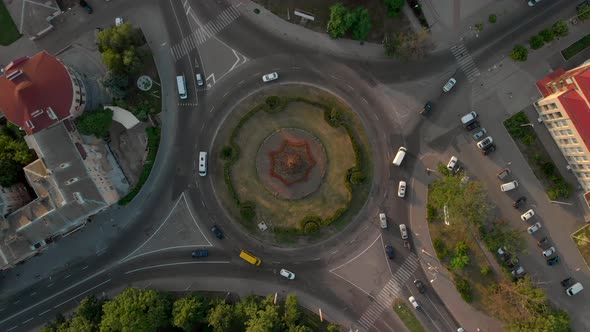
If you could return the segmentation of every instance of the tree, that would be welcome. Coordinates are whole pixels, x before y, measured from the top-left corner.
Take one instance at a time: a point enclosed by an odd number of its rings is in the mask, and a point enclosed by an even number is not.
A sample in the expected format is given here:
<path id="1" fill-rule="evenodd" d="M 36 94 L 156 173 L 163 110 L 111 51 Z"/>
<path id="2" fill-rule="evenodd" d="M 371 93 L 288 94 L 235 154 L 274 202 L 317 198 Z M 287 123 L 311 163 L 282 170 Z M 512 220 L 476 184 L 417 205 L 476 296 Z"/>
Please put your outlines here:
<path id="1" fill-rule="evenodd" d="M 100 332 L 123 331 L 140 331 L 144 332 L 155 331 L 159 328 L 168 324 L 170 320 L 171 303 L 167 297 L 153 290 L 142 290 L 134 288 L 128 288 L 112 300 L 107 302 L 103 306 L 103 317 L 100 326 Z"/>
<path id="2" fill-rule="evenodd" d="M 544 29 L 538 34 L 544 39 L 542 40 L 546 43 L 548 43 L 554 40 L 555 36 L 553 30 L 551 29 Z"/>
<path id="3" fill-rule="evenodd" d="M 95 295 L 91 295 L 91 296 L 84 298 L 80 303 L 76 311 L 76 315 L 85 319 L 97 325 L 101 323 L 100 322 L 102 317 L 102 306 L 105 301 L 97 299 Z"/>
<path id="4" fill-rule="evenodd" d="M 358 40 L 367 40 L 368 35 L 372 28 L 372 24 L 368 9 L 361 7 L 357 7 L 352 13 L 353 17 L 352 32 L 353 39 Z"/>
<path id="5" fill-rule="evenodd" d="M 93 332 L 97 330 L 97 325 L 85 318 L 80 316 L 75 316 L 66 324 L 63 325 L 68 327 L 63 330 L 65 332 Z"/>
<path id="6" fill-rule="evenodd" d="M 115 73 L 127 73 L 131 74 L 136 73 L 141 69 L 142 65 L 143 52 L 138 51 L 138 47 L 145 43 L 139 30 L 132 27 L 128 21 L 120 25 L 108 28 L 100 32 L 97 37 L 97 41 L 99 49 L 102 54 L 103 61 L 109 70 Z"/>
<path id="7" fill-rule="evenodd" d="M 521 45 L 515 45 L 510 55 L 511 58 L 516 61 L 520 61 L 523 62 L 527 60 L 528 56 L 528 49 L 525 47 Z"/>
<path id="8" fill-rule="evenodd" d="M 302 325 L 296 325 L 296 326 L 289 328 L 288 332 L 312 332 L 315 330 L 313 330 L 309 327 Z"/>
<path id="9" fill-rule="evenodd" d="M 217 302 L 210 310 L 208 316 L 208 325 L 212 327 L 215 332 L 222 332 L 234 330 L 239 330 L 237 329 L 232 329 L 235 319 L 234 308 L 230 305 L 224 302 Z"/>
<path id="10" fill-rule="evenodd" d="M 588 20 L 586 19 L 590 18 L 590 5 L 586 2 L 584 2 L 584 3 L 578 6 L 577 7 L 578 18 L 581 20 Z"/>
<path id="11" fill-rule="evenodd" d="M 246 322 L 246 332 L 278 332 L 283 331 L 281 321 L 279 317 L 279 313 L 276 305 L 269 303 L 266 301 L 263 305 L 263 309 L 258 311 L 255 315 Z"/>
<path id="12" fill-rule="evenodd" d="M 209 308 L 206 300 L 202 296 L 189 295 L 174 301 L 172 313 L 172 324 L 177 327 L 189 332 L 193 330 L 198 326 L 207 324 L 207 313 Z"/>
<path id="13" fill-rule="evenodd" d="M 486 306 L 490 313 L 498 317 L 504 321 L 522 320 L 522 317 L 526 317 L 532 320 L 549 314 L 551 310 L 545 294 L 542 290 L 535 287 L 531 282 L 530 278 L 527 277 L 519 280 L 515 283 L 505 280 L 502 281 L 489 287 Z"/>
<path id="14" fill-rule="evenodd" d="M 120 73 L 116 73 L 109 71 L 102 80 L 102 84 L 109 90 L 111 94 L 114 99 L 125 99 L 127 96 L 127 89 L 129 86 L 129 78 L 126 74 Z"/>
<path id="15" fill-rule="evenodd" d="M 532 37 L 531 38 L 529 42 L 531 48 L 534 49 L 538 49 L 544 46 L 544 41 L 543 37 L 539 34 Z"/>
<path id="16" fill-rule="evenodd" d="M 330 323 L 327 328 L 327 332 L 342 332 L 342 331 L 339 326 L 333 323 Z"/>
<path id="17" fill-rule="evenodd" d="M 349 10 L 340 3 L 336 3 L 330 7 L 330 17 L 328 23 L 328 34 L 333 38 L 338 38 L 343 37 L 350 28 L 350 20 L 346 18 L 349 16 Z"/>
<path id="18" fill-rule="evenodd" d="M 402 11 L 405 1 L 403 0 L 386 0 L 384 1 L 388 11 L 388 15 L 391 17 L 399 17 Z"/>
<path id="19" fill-rule="evenodd" d="M 297 297 L 293 294 L 289 294 L 286 299 L 285 303 L 283 320 L 289 328 L 296 326 L 298 321 L 301 314 L 299 309 L 299 305 Z"/>
<path id="20" fill-rule="evenodd" d="M 0 159 L 0 185 L 4 187 L 9 187 L 17 183 L 19 178 L 19 173 L 22 168 L 19 164 L 12 160 L 8 159 Z"/>
<path id="21" fill-rule="evenodd" d="M 76 124 L 79 131 L 84 135 L 92 135 L 100 138 L 108 136 L 112 121 L 113 111 L 107 108 L 108 109 L 103 109 L 88 111 L 84 112 L 81 116 L 76 119 Z"/>
<path id="22" fill-rule="evenodd" d="M 540 316 L 533 319 L 516 319 L 510 322 L 507 329 L 508 332 L 569 332 L 573 330 L 570 327 L 570 319 L 566 312 L 559 310 L 545 316 Z"/>
<path id="23" fill-rule="evenodd" d="M 509 226 L 507 222 L 500 220 L 498 220 L 493 223 L 488 231 L 484 231 L 483 239 L 487 247 L 492 251 L 494 251 L 501 247 L 505 247 L 507 251 L 516 254 L 524 251 L 526 242 L 521 232 Z"/>
<path id="24" fill-rule="evenodd" d="M 568 34 L 569 30 L 569 29 L 566 22 L 562 20 L 559 20 L 552 25 L 552 29 L 555 36 L 560 37 L 566 36 Z"/>

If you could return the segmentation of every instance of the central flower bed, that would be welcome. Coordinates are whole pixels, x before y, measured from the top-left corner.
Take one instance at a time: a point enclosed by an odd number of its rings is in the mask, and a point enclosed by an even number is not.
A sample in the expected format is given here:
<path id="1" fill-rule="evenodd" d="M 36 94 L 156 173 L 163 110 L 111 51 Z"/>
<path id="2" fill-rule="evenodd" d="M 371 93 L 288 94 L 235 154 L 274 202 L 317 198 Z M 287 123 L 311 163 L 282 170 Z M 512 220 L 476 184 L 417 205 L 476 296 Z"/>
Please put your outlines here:
<path id="1" fill-rule="evenodd" d="M 280 150 L 270 152 L 269 154 L 271 165 L 270 176 L 277 178 L 287 186 L 291 185 L 298 182 L 306 181 L 309 174 L 316 162 L 310 153 L 308 143 L 304 141 L 302 142 L 296 142 L 285 140 L 282 145 Z"/>

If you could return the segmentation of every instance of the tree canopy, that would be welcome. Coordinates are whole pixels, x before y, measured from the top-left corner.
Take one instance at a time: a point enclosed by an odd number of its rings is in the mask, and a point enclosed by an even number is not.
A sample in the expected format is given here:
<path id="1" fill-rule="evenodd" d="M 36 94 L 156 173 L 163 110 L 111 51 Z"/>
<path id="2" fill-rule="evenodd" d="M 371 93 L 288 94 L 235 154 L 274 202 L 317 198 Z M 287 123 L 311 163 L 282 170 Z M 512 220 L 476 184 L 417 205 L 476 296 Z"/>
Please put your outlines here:
<path id="1" fill-rule="evenodd" d="M 92 110 L 86 111 L 79 117 L 76 120 L 76 125 L 79 131 L 84 135 L 92 135 L 100 138 L 108 136 L 110 127 L 112 123 L 113 111 L 107 108 L 107 109 Z"/>
<path id="2" fill-rule="evenodd" d="M 140 331 L 147 332 L 151 331 L 156 332 L 159 328 L 167 325 L 170 319 L 171 303 L 168 297 L 154 290 L 144 290 L 133 288 L 128 288 L 112 300 L 107 302 L 103 306 L 103 315 L 100 327 L 100 332 L 111 332 L 120 331 L 125 332 Z"/>
<path id="3" fill-rule="evenodd" d="M 22 168 L 31 162 L 35 159 L 35 155 L 23 139 L 24 133 L 15 126 L 10 123 L 0 126 L 0 185 L 6 187 L 16 184 L 19 180 L 19 176 L 22 172 Z"/>
<path id="4" fill-rule="evenodd" d="M 144 52 L 140 51 L 139 47 L 144 44 L 143 37 L 139 29 L 134 28 L 128 21 L 120 25 L 108 28 L 100 32 L 97 37 L 98 48 L 102 55 L 103 61 L 109 70 L 116 74 L 126 73 L 131 74 L 139 72 L 143 65 L 143 60 Z"/>
<path id="5" fill-rule="evenodd" d="M 209 308 L 208 302 L 202 297 L 194 295 L 190 295 L 179 299 L 174 302 L 172 313 L 173 318 L 172 319 L 173 325 L 182 329 L 185 331 L 189 332 L 202 325 L 207 325 L 207 315 Z"/>
<path id="6" fill-rule="evenodd" d="M 328 24 L 328 34 L 333 38 L 340 38 L 346 35 L 351 30 L 353 39 L 360 40 L 367 40 L 369 33 L 372 28 L 372 21 L 367 8 L 362 7 L 358 7 L 354 10 L 350 10 L 340 3 L 336 3 L 330 7 L 330 18 Z"/>

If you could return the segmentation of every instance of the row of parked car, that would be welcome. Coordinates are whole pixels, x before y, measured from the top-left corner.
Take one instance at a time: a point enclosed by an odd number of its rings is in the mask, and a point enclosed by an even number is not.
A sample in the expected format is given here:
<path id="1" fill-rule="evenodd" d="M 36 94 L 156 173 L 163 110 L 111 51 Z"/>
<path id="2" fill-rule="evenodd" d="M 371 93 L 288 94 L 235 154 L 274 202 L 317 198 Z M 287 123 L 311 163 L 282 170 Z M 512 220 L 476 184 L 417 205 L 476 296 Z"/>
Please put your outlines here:
<path id="1" fill-rule="evenodd" d="M 523 267 L 518 264 L 518 258 L 510 256 L 505 247 L 501 247 L 496 251 L 502 259 L 506 267 L 513 269 L 511 273 L 515 280 L 524 277 L 526 273 Z M 537 245 L 540 249 L 543 256 L 546 260 L 547 265 L 551 266 L 560 263 L 560 257 L 556 252 L 556 248 L 550 242 L 548 238 L 545 236 L 537 241 Z M 570 296 L 575 295 L 583 289 L 581 283 L 574 283 L 562 282 L 562 286 L 567 284 L 566 290 L 566 294 Z M 531 208 L 521 214 L 520 219 L 527 224 L 534 220 L 535 211 Z M 505 192 L 513 190 L 518 187 L 518 182 L 514 180 L 500 185 L 501 192 Z M 542 228 L 541 222 L 535 222 L 527 227 L 527 233 L 532 235 Z M 504 181 L 512 172 L 507 168 L 496 174 L 500 181 Z M 526 197 L 522 196 L 513 201 L 513 207 L 519 209 L 526 201 Z"/>
<path id="2" fill-rule="evenodd" d="M 461 121 L 466 130 L 473 131 L 479 128 L 472 136 L 475 141 L 478 148 L 481 149 L 483 155 L 487 155 L 496 150 L 496 146 L 493 142 L 493 138 L 490 136 L 486 136 L 485 138 L 481 138 L 488 134 L 485 128 L 481 127 L 479 121 L 477 120 L 478 116 L 476 112 L 473 111 L 461 117 Z"/>

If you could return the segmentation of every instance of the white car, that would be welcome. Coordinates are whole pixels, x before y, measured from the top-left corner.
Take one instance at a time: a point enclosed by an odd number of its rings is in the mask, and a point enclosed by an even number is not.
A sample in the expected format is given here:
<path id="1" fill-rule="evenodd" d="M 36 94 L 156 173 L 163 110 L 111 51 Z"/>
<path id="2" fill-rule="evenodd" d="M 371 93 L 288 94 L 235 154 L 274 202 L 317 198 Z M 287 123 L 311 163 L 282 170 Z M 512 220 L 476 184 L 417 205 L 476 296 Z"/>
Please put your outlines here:
<path id="1" fill-rule="evenodd" d="M 407 229 L 405 224 L 400 224 L 399 229 L 400 227 L 401 238 L 405 240 L 406 239 L 408 239 L 408 234 Z"/>
<path id="2" fill-rule="evenodd" d="M 483 149 L 489 145 L 493 142 L 493 140 L 491 136 L 489 136 L 484 139 L 478 142 L 477 145 L 480 149 Z"/>
<path id="3" fill-rule="evenodd" d="M 522 221 L 526 221 L 525 222 L 534 216 L 535 214 L 533 209 L 531 209 L 522 214 L 521 217 Z"/>
<path id="4" fill-rule="evenodd" d="M 273 81 L 277 79 L 278 79 L 278 73 L 274 72 L 272 73 L 267 74 L 262 77 L 263 82 L 268 82 Z"/>
<path id="5" fill-rule="evenodd" d="M 295 279 L 295 274 L 285 269 L 281 269 L 279 274 L 287 279 L 291 280 Z"/>
<path id="6" fill-rule="evenodd" d="M 387 221 L 386 214 L 384 213 L 380 213 L 379 216 L 380 224 L 381 228 L 386 229 L 387 227 Z"/>
<path id="7" fill-rule="evenodd" d="M 447 83 L 443 86 L 443 90 L 444 92 L 448 92 L 453 88 L 456 83 L 456 79 L 452 78 L 450 78 Z"/>
<path id="8" fill-rule="evenodd" d="M 420 307 L 420 306 L 417 302 L 415 298 L 412 296 L 411 295 L 408 299 L 409 301 L 415 309 L 419 309 Z"/>
<path id="9" fill-rule="evenodd" d="M 527 231 L 530 234 L 532 234 L 539 230 L 539 229 L 543 227 L 541 225 L 539 221 L 528 228 Z"/>
<path id="10" fill-rule="evenodd" d="M 553 247 L 548 248 L 547 250 L 543 251 L 543 255 L 544 257 L 548 257 L 554 254 L 556 251 L 555 247 L 551 246 Z"/>
<path id="11" fill-rule="evenodd" d="M 401 181 L 399 182 L 398 191 L 398 197 L 402 197 L 401 198 L 405 197 L 406 189 L 406 183 L 405 181 Z"/>
<path id="12" fill-rule="evenodd" d="M 458 161 L 458 158 L 456 156 L 452 156 L 450 160 L 447 165 L 447 169 L 452 172 L 454 169 Z"/>

